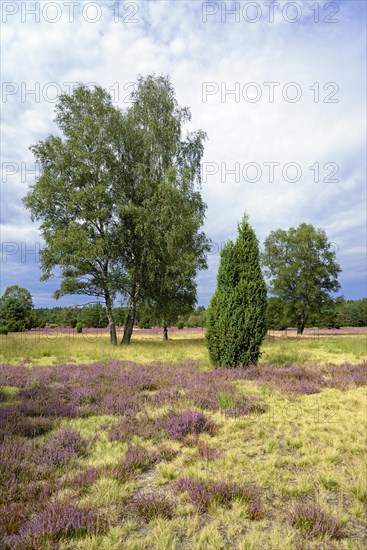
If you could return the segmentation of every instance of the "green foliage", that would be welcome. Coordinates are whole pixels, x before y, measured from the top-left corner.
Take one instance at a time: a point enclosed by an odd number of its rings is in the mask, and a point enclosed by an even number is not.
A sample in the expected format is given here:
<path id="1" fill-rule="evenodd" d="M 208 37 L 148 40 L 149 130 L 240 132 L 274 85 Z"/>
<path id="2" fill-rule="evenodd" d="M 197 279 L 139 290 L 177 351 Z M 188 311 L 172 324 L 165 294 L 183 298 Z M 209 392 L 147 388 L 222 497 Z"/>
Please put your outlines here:
<path id="1" fill-rule="evenodd" d="M 78 322 L 76 326 L 76 332 L 78 333 L 82 333 L 83 328 L 83 324 L 80 322 Z"/>
<path id="2" fill-rule="evenodd" d="M 266 332 L 266 288 L 260 268 L 258 243 L 254 232 L 248 222 L 246 214 L 238 228 L 239 234 L 235 242 L 229 241 L 222 250 L 217 282 L 217 288 L 211 300 L 207 313 L 206 324 L 207 328 L 206 337 L 210 358 L 214 365 L 224 367 L 232 367 L 256 364 L 260 355 L 260 346 Z"/>
<path id="3" fill-rule="evenodd" d="M 31 311 L 33 315 L 36 320 L 33 325 L 41 328 L 49 324 L 56 324 L 60 325 L 63 324 L 71 326 L 73 325 L 69 322 L 63 322 L 66 317 L 70 315 L 74 308 L 67 307 L 63 308 L 59 307 L 53 307 L 51 308 L 35 308 Z M 75 314 L 75 321 L 74 328 L 77 322 L 76 317 L 76 311 Z"/>
<path id="4" fill-rule="evenodd" d="M 41 168 L 41 175 L 23 200 L 26 207 L 31 211 L 32 220 L 41 221 L 40 230 L 46 243 L 40 255 L 44 281 L 52 276 L 54 267 L 58 266 L 61 272 L 61 286 L 55 293 L 55 297 L 71 294 L 78 294 L 101 297 L 105 300 L 111 328 L 111 342 L 116 344 L 116 334 L 114 329 L 112 313 L 112 300 L 121 283 L 118 259 L 121 245 L 115 225 L 116 210 L 111 189 L 117 177 L 119 163 L 122 114 L 113 104 L 110 95 L 99 86 L 92 90 L 80 84 L 71 95 L 61 94 L 56 107 L 56 122 L 62 136 L 51 136 L 30 147 Z"/>
<path id="5" fill-rule="evenodd" d="M 8 333 L 8 327 L 3 325 L 4 326 L 0 326 L 0 334 L 3 335 L 7 335 Z"/>
<path id="6" fill-rule="evenodd" d="M 149 324 L 169 325 L 177 319 L 178 314 L 190 311 L 196 302 L 196 288 L 195 277 L 198 270 L 206 267 L 205 254 L 208 249 L 207 239 L 200 229 L 204 220 L 205 206 L 197 189 L 200 184 L 200 169 L 205 133 L 200 130 L 184 134 L 183 126 L 191 120 L 190 111 L 178 105 L 170 79 L 164 76 L 139 78 L 132 105 L 125 118 L 124 149 L 130 152 L 122 164 L 117 187 L 118 196 L 121 203 L 118 213 L 123 236 L 128 245 L 122 251 L 126 274 L 124 292 L 130 309 L 125 325 L 124 341 L 129 342 L 133 323 L 140 307 L 149 310 Z"/>
<path id="7" fill-rule="evenodd" d="M 206 326 L 206 314 L 207 312 L 205 306 L 199 306 L 194 310 L 187 313 L 181 313 L 176 319 L 177 327 L 181 329 L 185 327 L 192 328 L 201 328 Z"/>
<path id="8" fill-rule="evenodd" d="M 33 305 L 32 297 L 30 293 L 27 289 L 15 285 L 7 288 L 0 299 L 0 324 L 6 326 L 10 332 L 19 332 L 31 327 L 31 313 Z"/>
<path id="9" fill-rule="evenodd" d="M 289 327 L 289 322 L 287 318 L 285 304 L 278 298 L 270 297 L 267 303 L 266 320 L 266 324 L 268 329 L 279 330 L 284 330 Z"/>
<path id="10" fill-rule="evenodd" d="M 199 306 L 194 312 L 189 315 L 186 322 L 186 326 L 195 328 L 204 327 L 206 326 L 206 311 L 205 307 L 201 306 Z"/>
<path id="11" fill-rule="evenodd" d="M 326 301 L 320 308 L 316 314 L 312 316 L 307 324 L 309 326 L 316 326 L 322 328 L 341 328 L 337 316 L 337 303 L 339 299 L 334 300 L 336 301 L 330 300 Z"/>
<path id="12" fill-rule="evenodd" d="M 205 254 L 208 249 L 206 239 L 203 233 L 199 233 L 199 229 L 203 221 L 205 208 L 198 193 L 174 188 L 170 189 L 168 186 L 157 193 L 155 199 L 160 200 L 161 205 L 152 209 L 160 214 L 147 232 L 157 247 L 160 255 L 159 263 L 150 270 L 150 283 L 146 304 L 153 325 L 169 326 L 177 320 L 178 314 L 186 314 L 191 312 L 196 302 L 196 287 L 195 278 L 199 269 L 206 268 Z M 168 202 L 170 206 L 168 209 L 164 205 Z"/>
<path id="13" fill-rule="evenodd" d="M 322 328 L 359 327 L 367 326 L 367 298 L 356 300 L 346 300 L 342 297 L 338 297 L 334 301 L 330 300 L 324 303 L 316 313 L 311 316 L 305 326 L 314 326 Z M 288 313 L 287 303 L 278 298 L 272 297 L 268 298 L 267 315 L 267 328 L 277 330 L 284 330 L 292 325 L 292 318 Z"/>
<path id="14" fill-rule="evenodd" d="M 7 325 L 8 331 L 11 332 L 22 332 L 28 328 L 30 328 L 28 324 L 21 320 L 8 320 Z"/>
<path id="15" fill-rule="evenodd" d="M 322 308 L 332 300 L 331 293 L 337 291 L 340 287 L 337 278 L 341 270 L 335 256 L 335 252 L 328 240 L 325 232 L 321 229 L 316 229 L 311 225 L 303 223 L 297 228 L 291 228 L 287 231 L 279 229 L 271 232 L 265 241 L 265 251 L 262 257 L 265 273 L 269 280 L 269 286 L 272 296 L 279 298 L 285 305 L 285 314 L 290 323 L 296 325 L 298 332 L 302 334 L 304 327 L 309 323 L 313 323 Z"/>
<path id="16" fill-rule="evenodd" d="M 88 328 L 92 327 L 95 328 L 103 328 L 107 327 L 108 323 L 108 318 L 106 312 L 101 303 L 98 303 L 91 305 L 80 308 L 79 322 L 85 327 Z"/>
<path id="17" fill-rule="evenodd" d="M 72 294 L 92 296 L 104 299 L 112 343 L 117 343 L 112 301 L 121 296 L 129 307 L 125 322 L 124 341 L 129 342 L 138 307 L 147 303 L 157 319 L 164 324 L 170 322 L 178 313 L 196 302 L 196 286 L 194 279 L 198 269 L 205 267 L 205 253 L 208 248 L 206 236 L 199 230 L 204 221 L 205 206 L 195 186 L 200 183 L 200 164 L 203 153 L 204 132 L 200 131 L 183 134 L 182 126 L 191 120 L 189 109 L 178 107 L 172 84 L 167 76 L 139 77 L 132 105 L 124 112 L 114 105 L 110 95 L 101 87 L 78 86 L 71 95 L 61 94 L 56 107 L 56 120 L 61 136 L 51 136 L 30 148 L 41 168 L 41 175 L 24 199 L 25 206 L 30 210 L 33 220 L 41 221 L 40 230 L 45 242 L 41 255 L 41 264 L 44 280 L 52 277 L 55 266 L 61 270 L 61 284 L 54 297 Z"/>
<path id="18" fill-rule="evenodd" d="M 86 305 L 82 307 L 71 306 L 62 308 L 61 307 L 45 308 L 36 308 L 32 310 L 32 326 L 41 328 L 47 325 L 53 324 L 59 326 L 65 326 L 75 328 L 78 322 L 82 323 L 84 327 L 105 328 L 108 324 L 108 320 L 105 309 L 100 302 L 90 305 Z M 116 308 L 114 313 L 117 318 L 117 313 L 120 308 Z"/>
<path id="19" fill-rule="evenodd" d="M 128 309 L 127 307 L 115 307 L 113 312 L 116 325 L 117 326 L 123 326 L 127 317 Z"/>
<path id="20" fill-rule="evenodd" d="M 152 313 L 147 306 L 142 306 L 137 313 L 136 319 L 136 323 L 139 328 L 150 328 L 155 325 L 155 320 Z"/>
<path id="21" fill-rule="evenodd" d="M 367 326 L 367 297 L 359 300 L 346 300 L 343 298 L 339 298 L 336 302 L 336 321 L 339 326 L 344 326 L 363 327 Z"/>
<path id="22" fill-rule="evenodd" d="M 80 312 L 79 308 L 73 307 L 70 307 L 61 309 L 59 315 L 54 321 L 50 320 L 49 322 L 57 322 L 57 323 L 65 326 L 69 326 L 73 328 L 75 328 L 78 321 L 78 318 L 80 314 Z M 92 326 L 94 325 L 89 325 Z"/>

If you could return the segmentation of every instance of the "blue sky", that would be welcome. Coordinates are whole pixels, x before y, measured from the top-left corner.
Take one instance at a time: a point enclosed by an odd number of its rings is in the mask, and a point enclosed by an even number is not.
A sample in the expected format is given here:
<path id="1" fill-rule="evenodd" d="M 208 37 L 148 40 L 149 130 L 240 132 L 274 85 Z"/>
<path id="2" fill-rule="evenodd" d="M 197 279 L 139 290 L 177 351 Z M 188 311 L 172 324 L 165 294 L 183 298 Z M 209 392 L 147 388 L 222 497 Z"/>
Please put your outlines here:
<path id="1" fill-rule="evenodd" d="M 78 82 L 94 82 L 108 88 L 121 108 L 128 107 L 129 95 L 138 74 L 162 73 L 171 75 L 179 103 L 192 109 L 191 129 L 204 129 L 208 135 L 203 162 L 202 194 L 208 206 L 205 230 L 215 244 L 209 258 L 209 269 L 198 277 L 199 304 L 206 305 L 215 287 L 220 244 L 236 236 L 236 226 L 246 209 L 261 245 L 270 231 L 307 222 L 325 230 L 336 251 L 343 271 L 340 277 L 341 292 L 347 299 L 364 297 L 366 289 L 366 190 L 365 91 L 366 5 L 364 1 L 324 2 L 202 2 L 198 0 L 102 2 L 74 2 L 74 14 L 65 2 L 32 2 L 2 1 L 2 77 L 1 284 L 0 293 L 13 283 L 30 289 L 37 306 L 65 305 L 84 302 L 82 297 L 66 297 L 56 303 L 51 294 L 57 287 L 57 279 L 41 284 L 38 255 L 30 253 L 43 245 L 37 228 L 20 201 L 35 178 L 35 165 L 28 146 L 57 131 L 53 120 L 54 100 L 59 91 L 65 92 Z"/>

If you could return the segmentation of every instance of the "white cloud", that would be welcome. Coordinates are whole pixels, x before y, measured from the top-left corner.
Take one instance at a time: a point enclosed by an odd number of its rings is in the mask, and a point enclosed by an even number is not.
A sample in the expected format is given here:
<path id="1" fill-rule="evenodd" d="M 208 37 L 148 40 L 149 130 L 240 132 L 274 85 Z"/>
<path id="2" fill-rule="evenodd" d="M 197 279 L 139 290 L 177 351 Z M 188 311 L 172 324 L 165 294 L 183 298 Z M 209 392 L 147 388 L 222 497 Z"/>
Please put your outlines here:
<path id="1" fill-rule="evenodd" d="M 331 241 L 339 243 L 344 273 L 358 272 L 363 260 L 365 214 L 363 200 L 365 192 L 364 82 L 363 78 L 365 29 L 363 25 L 365 5 L 356 1 L 340 2 L 339 23 L 329 24 L 321 22 L 330 11 L 320 2 L 320 23 L 314 23 L 314 2 L 301 2 L 302 17 L 299 23 L 291 24 L 282 19 L 278 7 L 273 25 L 264 16 L 259 23 L 235 22 L 233 17 L 222 23 L 220 11 L 202 23 L 202 3 L 189 1 L 139 2 L 135 23 L 123 22 L 128 15 L 121 3 L 119 24 L 114 22 L 109 3 L 103 3 L 103 16 L 96 25 L 85 21 L 77 9 L 75 23 L 69 23 L 66 10 L 58 23 L 21 23 L 20 16 L 9 16 L 3 27 L 3 82 L 18 85 L 18 92 L 8 96 L 3 104 L 3 161 L 32 162 L 29 145 L 57 130 L 53 122 L 54 104 L 45 100 L 48 82 L 55 82 L 66 92 L 66 82 L 95 82 L 120 93 L 120 107 L 128 106 L 123 101 L 131 89 L 123 88 L 138 75 L 153 72 L 171 74 L 179 102 L 191 107 L 193 117 L 189 128 L 203 128 L 208 134 L 204 162 L 225 162 L 230 170 L 237 163 L 257 162 L 263 168 L 263 179 L 256 183 L 238 182 L 229 175 L 223 183 L 220 173 L 208 178 L 201 191 L 208 206 L 206 230 L 215 241 L 220 242 L 235 236 L 237 224 L 246 208 L 260 240 L 275 228 L 294 226 L 304 221 L 325 228 Z M 2 184 L 3 200 L 13 207 L 8 210 L 18 217 L 15 224 L 5 216 L 1 238 L 22 241 L 30 234 L 33 240 L 36 230 L 20 201 L 26 186 L 15 178 Z M 200 297 L 206 300 L 213 290 L 219 257 L 210 257 L 210 272 L 202 275 L 199 281 Z M 284 181 L 280 171 L 288 161 L 301 165 L 303 176 L 296 184 Z M 246 84 L 256 81 L 263 95 L 256 104 L 244 100 Z M 302 91 L 300 102 L 291 103 L 283 98 L 289 82 L 296 82 Z M 329 171 L 323 168 L 328 161 L 339 165 L 338 183 L 323 182 Z M 264 162 L 280 162 L 274 183 L 266 182 Z M 220 89 L 204 103 L 202 99 L 203 82 L 215 82 Z M 221 98 L 221 82 L 228 91 L 239 82 L 241 94 L 237 103 L 231 95 Z M 320 164 L 320 183 L 313 182 L 313 172 L 308 168 L 316 162 Z M 266 82 L 276 82 L 274 103 L 270 103 Z M 35 88 L 37 82 L 40 87 L 39 101 L 26 92 Z M 338 103 L 325 103 L 324 99 L 334 90 Z M 353 252 L 342 254 L 342 247 L 348 247 L 353 242 Z M 319 83 L 319 103 L 313 101 L 318 88 L 313 83 Z M 351 285 L 343 289 L 344 294 L 354 293 Z M 337 83 L 339 90 L 332 84 L 324 90 L 325 83 Z M 293 93 L 296 89 L 288 86 L 288 93 Z"/>

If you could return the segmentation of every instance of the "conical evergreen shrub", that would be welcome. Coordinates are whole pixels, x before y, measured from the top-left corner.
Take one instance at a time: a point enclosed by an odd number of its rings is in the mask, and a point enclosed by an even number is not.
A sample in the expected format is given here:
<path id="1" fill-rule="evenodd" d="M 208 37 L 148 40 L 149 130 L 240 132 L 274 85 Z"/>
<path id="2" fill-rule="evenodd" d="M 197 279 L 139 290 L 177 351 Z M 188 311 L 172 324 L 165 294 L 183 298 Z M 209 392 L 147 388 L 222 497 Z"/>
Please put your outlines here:
<path id="1" fill-rule="evenodd" d="M 260 355 L 260 347 L 266 332 L 266 314 L 267 302 L 266 287 L 260 267 L 258 242 L 254 232 L 248 222 L 246 213 L 238 227 L 239 233 L 236 242 L 230 241 L 222 249 L 217 281 L 217 288 L 210 302 L 207 314 L 206 331 L 206 340 L 211 361 L 215 366 L 226 367 L 246 366 L 257 363 Z"/>

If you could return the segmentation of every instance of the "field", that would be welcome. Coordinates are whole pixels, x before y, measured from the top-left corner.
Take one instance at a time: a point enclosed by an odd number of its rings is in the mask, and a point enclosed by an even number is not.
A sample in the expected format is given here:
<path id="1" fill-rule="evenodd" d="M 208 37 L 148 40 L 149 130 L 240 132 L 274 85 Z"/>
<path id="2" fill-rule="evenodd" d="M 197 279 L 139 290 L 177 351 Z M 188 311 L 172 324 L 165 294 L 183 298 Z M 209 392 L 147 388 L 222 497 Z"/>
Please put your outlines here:
<path id="1" fill-rule="evenodd" d="M 366 433 L 366 335 L 307 335 L 303 338 L 268 337 L 264 342 L 259 366 L 246 369 L 216 370 L 211 369 L 201 330 L 172 332 L 170 341 L 164 343 L 157 334 L 141 331 L 127 347 L 110 348 L 107 335 L 101 332 L 87 334 L 61 333 L 25 334 L 1 336 L 0 397 L 1 446 L 0 453 L 1 500 L 0 505 L 0 547 L 6 549 L 67 549 L 100 550 L 181 549 L 210 550 L 223 549 L 254 550 L 361 549 L 366 547 L 365 516 L 367 493 L 365 453 Z"/>

